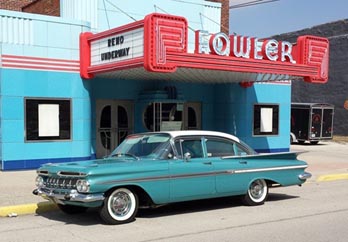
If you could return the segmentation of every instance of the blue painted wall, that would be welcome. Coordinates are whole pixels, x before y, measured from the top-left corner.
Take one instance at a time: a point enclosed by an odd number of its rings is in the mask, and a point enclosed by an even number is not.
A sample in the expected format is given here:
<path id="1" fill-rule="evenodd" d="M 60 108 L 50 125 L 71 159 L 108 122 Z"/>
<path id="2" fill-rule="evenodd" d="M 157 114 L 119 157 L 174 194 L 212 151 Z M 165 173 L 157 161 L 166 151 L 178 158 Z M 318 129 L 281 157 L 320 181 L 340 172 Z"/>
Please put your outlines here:
<path id="1" fill-rule="evenodd" d="M 91 135 L 90 127 L 91 119 L 89 93 L 81 79 L 79 74 L 36 71 L 8 69 L 3 69 L 1 79 L 1 123 L 2 143 L 1 141 L 2 153 L 3 169 L 21 169 L 36 167 L 42 163 L 54 161 L 55 159 L 64 160 L 69 160 L 82 157 L 85 159 L 90 157 Z M 26 142 L 24 134 L 25 130 L 25 103 L 24 98 L 70 98 L 72 101 L 72 139 L 68 141 Z"/>
<path id="2" fill-rule="evenodd" d="M 13 69 L 0 66 L 0 131 L 1 135 L 0 146 L 1 159 L 0 169 L 5 170 L 36 168 L 42 163 L 64 161 L 80 160 L 89 158 L 91 154 L 91 113 L 88 84 L 82 81 L 78 72 L 64 72 L 48 70 Z M 0 14 L 6 21 L 2 22 L 0 38 L 0 55 L 7 55 L 48 58 L 79 61 L 79 33 L 89 30 L 89 24 L 83 21 L 69 20 L 53 17 L 0 10 Z M 72 137 L 70 141 L 30 142 L 25 142 L 25 98 L 68 98 L 72 100 Z"/>
<path id="3" fill-rule="evenodd" d="M 216 94 L 217 92 L 215 105 L 216 111 L 215 111 L 217 123 L 216 129 L 222 131 L 236 135 L 255 149 L 260 152 L 289 151 L 290 143 L 289 132 L 290 134 L 290 114 L 291 92 L 291 84 L 272 84 L 260 83 L 248 88 L 243 88 L 237 84 L 224 84 L 217 87 Z M 253 136 L 253 113 L 255 104 L 274 104 L 279 105 L 279 135 L 263 136 Z"/>

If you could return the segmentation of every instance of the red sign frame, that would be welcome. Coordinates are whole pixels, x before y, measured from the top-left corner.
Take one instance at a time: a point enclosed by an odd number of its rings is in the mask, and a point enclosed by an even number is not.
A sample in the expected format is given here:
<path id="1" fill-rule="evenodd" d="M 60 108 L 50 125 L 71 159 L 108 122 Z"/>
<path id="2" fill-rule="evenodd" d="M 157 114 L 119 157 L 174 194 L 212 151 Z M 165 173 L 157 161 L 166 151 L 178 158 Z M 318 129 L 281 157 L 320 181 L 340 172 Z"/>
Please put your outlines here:
<path id="1" fill-rule="evenodd" d="M 187 21 L 184 17 L 155 13 L 146 16 L 144 20 L 139 21 L 123 26 L 100 33 L 94 34 L 88 32 L 80 34 L 80 69 L 81 77 L 85 79 L 92 79 L 96 74 L 139 67 L 143 67 L 146 71 L 154 73 L 174 73 L 179 68 L 214 70 L 233 72 L 262 73 L 276 74 L 303 77 L 304 81 L 312 83 L 326 83 L 328 79 L 329 63 L 329 42 L 327 38 L 312 36 L 302 36 L 298 38 L 297 43 L 292 45 L 292 56 L 296 63 L 266 60 L 267 59 L 255 59 L 200 53 L 188 53 L 188 26 Z M 143 56 L 123 61 L 121 60 L 116 63 L 108 63 L 95 66 L 91 66 L 91 42 L 95 41 L 99 39 L 118 35 L 138 28 L 144 28 L 143 43 L 144 43 Z M 240 80 L 240 82 L 252 82 L 256 80 Z"/>

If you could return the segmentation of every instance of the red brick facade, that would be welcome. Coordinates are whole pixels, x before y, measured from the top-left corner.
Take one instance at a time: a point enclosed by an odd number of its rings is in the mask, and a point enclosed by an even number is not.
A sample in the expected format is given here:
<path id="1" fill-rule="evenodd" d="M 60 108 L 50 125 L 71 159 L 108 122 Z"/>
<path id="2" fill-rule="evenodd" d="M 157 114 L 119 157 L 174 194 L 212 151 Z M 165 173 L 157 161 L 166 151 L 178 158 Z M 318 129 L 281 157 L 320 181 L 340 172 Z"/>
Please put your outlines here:
<path id="1" fill-rule="evenodd" d="M 0 9 L 10 10 L 15 11 L 26 12 L 31 13 L 48 15 L 55 16 L 60 16 L 60 0 L 0 0 Z"/>
<path id="2" fill-rule="evenodd" d="M 37 0 L 23 7 L 22 10 L 24 12 L 39 14 L 54 16 L 60 16 L 60 0 Z"/>
<path id="3" fill-rule="evenodd" d="M 223 32 L 227 34 L 229 34 L 229 0 L 205 0 L 207 1 L 214 2 L 218 2 L 222 4 L 221 13 L 221 32 Z"/>
<path id="4" fill-rule="evenodd" d="M 0 9 L 10 10 L 15 11 L 22 11 L 22 7 L 34 1 L 35 0 L 0 0 Z"/>

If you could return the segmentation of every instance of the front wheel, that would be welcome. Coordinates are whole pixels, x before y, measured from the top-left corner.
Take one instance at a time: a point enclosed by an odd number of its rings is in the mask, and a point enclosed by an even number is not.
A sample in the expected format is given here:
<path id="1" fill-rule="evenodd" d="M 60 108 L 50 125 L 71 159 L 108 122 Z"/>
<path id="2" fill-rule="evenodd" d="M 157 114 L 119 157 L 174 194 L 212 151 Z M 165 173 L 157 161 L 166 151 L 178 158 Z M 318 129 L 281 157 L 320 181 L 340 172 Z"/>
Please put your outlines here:
<path id="1" fill-rule="evenodd" d="M 268 186 L 265 180 L 261 179 L 257 179 L 251 183 L 248 189 L 247 194 L 243 197 L 243 201 L 245 205 L 252 206 L 260 205 L 264 204 L 265 200 L 267 199 L 268 193 Z"/>
<path id="2" fill-rule="evenodd" d="M 138 208 L 138 199 L 137 195 L 130 190 L 126 188 L 118 188 L 113 191 L 110 194 L 105 200 L 103 205 L 100 211 L 100 215 L 104 222 L 108 224 L 118 224 L 127 223 L 133 221 L 137 212 Z"/>

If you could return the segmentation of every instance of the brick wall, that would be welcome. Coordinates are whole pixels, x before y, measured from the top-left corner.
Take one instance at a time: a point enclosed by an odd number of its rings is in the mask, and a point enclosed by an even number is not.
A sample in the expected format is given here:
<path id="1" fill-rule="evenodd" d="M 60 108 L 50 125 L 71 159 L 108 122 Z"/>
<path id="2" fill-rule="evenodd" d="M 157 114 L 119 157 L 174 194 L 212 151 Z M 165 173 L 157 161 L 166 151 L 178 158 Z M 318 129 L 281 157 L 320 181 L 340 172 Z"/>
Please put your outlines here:
<path id="1" fill-rule="evenodd" d="M 0 9 L 10 10 L 15 11 L 22 11 L 22 7 L 34 1 L 35 0 L 0 0 Z"/>
<path id="2" fill-rule="evenodd" d="M 22 10 L 24 12 L 39 14 L 41 14 L 53 16 L 60 16 L 60 0 L 36 0 L 38 1 L 33 1 L 33 2 L 23 7 Z"/>
<path id="3" fill-rule="evenodd" d="M 229 35 L 229 0 L 205 0 L 207 1 L 214 2 L 218 2 L 222 4 L 221 13 L 221 32 L 223 32 Z"/>
<path id="4" fill-rule="evenodd" d="M 329 38 L 330 44 L 330 53 L 329 76 L 329 81 L 325 84 L 312 84 L 301 81 L 292 81 L 292 102 L 304 102 L 329 103 L 335 105 L 334 126 L 334 134 L 348 136 L 348 127 L 347 123 L 348 117 L 348 111 L 343 107 L 345 100 L 348 100 L 348 23 L 348 19 L 347 19 L 320 25 L 295 32 L 274 36 L 275 39 L 283 40 L 287 40 L 291 42 L 296 42 L 297 37 L 301 35 L 315 35 Z"/>

